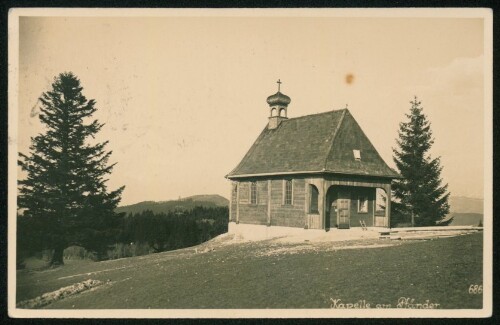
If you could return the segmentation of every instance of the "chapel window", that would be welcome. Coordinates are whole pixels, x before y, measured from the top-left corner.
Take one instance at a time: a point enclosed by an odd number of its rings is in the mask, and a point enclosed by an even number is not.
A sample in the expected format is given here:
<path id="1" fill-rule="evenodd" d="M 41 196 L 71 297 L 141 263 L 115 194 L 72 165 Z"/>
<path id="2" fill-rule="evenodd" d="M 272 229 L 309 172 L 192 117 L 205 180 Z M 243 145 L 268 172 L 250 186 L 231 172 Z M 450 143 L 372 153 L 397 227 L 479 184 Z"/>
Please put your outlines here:
<path id="1" fill-rule="evenodd" d="M 251 182 L 250 197 L 250 203 L 253 204 L 257 204 L 257 186 L 256 182 Z"/>
<path id="2" fill-rule="evenodd" d="M 318 214 L 319 213 L 318 206 L 319 192 L 316 186 L 315 186 L 311 184 L 310 187 L 310 213 L 314 214 Z"/>
<path id="3" fill-rule="evenodd" d="M 361 213 L 367 213 L 368 211 L 368 198 L 365 196 L 359 196 L 358 199 L 358 212 Z"/>
<path id="4" fill-rule="evenodd" d="M 293 186 L 292 180 L 285 180 L 284 183 L 284 204 L 286 205 L 290 205 L 292 204 Z"/>

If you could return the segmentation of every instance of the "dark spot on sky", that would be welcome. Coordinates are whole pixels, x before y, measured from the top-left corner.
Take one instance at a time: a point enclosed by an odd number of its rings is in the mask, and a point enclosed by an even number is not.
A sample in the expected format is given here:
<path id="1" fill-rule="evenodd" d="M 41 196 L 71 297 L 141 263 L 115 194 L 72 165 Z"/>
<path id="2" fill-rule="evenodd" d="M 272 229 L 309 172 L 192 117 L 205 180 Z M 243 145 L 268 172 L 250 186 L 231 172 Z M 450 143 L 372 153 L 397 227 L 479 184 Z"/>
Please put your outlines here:
<path id="1" fill-rule="evenodd" d="M 345 80 L 347 84 L 352 84 L 354 81 L 354 75 L 352 74 L 348 74 L 345 76 Z"/>

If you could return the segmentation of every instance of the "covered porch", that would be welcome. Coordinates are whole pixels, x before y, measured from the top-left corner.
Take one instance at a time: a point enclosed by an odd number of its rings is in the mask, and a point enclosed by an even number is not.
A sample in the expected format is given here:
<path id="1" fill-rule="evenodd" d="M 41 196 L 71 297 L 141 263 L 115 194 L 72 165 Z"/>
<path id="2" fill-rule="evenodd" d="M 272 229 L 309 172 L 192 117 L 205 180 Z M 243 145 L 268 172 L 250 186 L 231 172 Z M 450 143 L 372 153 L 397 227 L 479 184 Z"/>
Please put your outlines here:
<path id="1" fill-rule="evenodd" d="M 320 178 L 312 178 L 306 180 L 306 192 L 307 196 L 305 228 L 310 229 L 323 229 L 328 232 L 331 229 L 349 229 L 355 227 L 381 227 L 390 228 L 391 179 L 387 179 L 361 178 L 363 177 L 350 178 L 338 177 Z"/>

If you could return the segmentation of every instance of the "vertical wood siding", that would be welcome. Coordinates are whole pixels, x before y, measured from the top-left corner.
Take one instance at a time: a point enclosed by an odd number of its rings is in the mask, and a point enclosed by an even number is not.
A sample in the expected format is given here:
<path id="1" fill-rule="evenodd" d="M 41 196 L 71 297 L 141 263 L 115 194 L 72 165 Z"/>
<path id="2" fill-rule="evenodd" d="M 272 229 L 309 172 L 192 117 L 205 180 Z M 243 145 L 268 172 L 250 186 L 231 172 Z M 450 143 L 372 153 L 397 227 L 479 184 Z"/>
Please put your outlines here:
<path id="1" fill-rule="evenodd" d="M 263 181 L 257 181 L 257 197 L 256 204 L 251 204 L 247 197 L 247 200 L 242 200 L 241 195 L 245 195 L 249 196 L 250 182 L 245 182 L 240 184 L 245 184 L 246 189 L 240 194 L 239 213 L 239 222 L 249 224 L 253 224 L 266 225 L 268 217 L 268 208 L 267 204 L 268 196 L 267 180 Z"/>
<path id="2" fill-rule="evenodd" d="M 361 227 L 360 221 L 363 220 L 368 227 L 374 226 L 374 209 L 373 211 L 374 204 L 373 204 L 375 197 L 375 188 L 367 188 L 353 187 L 349 189 L 351 193 L 350 221 L 350 227 Z M 366 213 L 358 212 L 358 198 L 361 196 L 367 197 L 368 201 L 368 209 Z"/>
<path id="3" fill-rule="evenodd" d="M 237 198 L 236 186 L 238 186 L 238 184 L 239 183 L 235 182 L 231 184 L 231 196 L 230 201 L 231 199 L 230 221 L 236 221 L 237 200 Z"/>
<path id="4" fill-rule="evenodd" d="M 303 228 L 305 224 L 305 203 L 306 197 L 305 192 L 305 180 L 300 178 L 298 179 L 293 179 L 293 198 L 292 200 L 293 204 L 289 205 L 284 205 L 283 202 L 284 188 L 282 179 L 271 180 L 271 225 L 275 226 L 298 227 Z"/>

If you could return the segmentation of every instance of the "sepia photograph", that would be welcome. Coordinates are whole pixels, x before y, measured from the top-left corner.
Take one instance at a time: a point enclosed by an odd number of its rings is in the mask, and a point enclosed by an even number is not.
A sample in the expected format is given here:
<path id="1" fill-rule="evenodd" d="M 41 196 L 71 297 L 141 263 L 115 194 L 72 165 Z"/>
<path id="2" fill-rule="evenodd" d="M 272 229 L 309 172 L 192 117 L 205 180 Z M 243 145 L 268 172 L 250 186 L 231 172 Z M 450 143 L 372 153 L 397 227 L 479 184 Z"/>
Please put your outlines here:
<path id="1" fill-rule="evenodd" d="M 492 10 L 479 8 L 385 9 L 114 9 L 14 8 L 9 13 L 9 86 L 8 315 L 17 318 L 271 318 L 488 317 L 492 314 L 493 81 Z"/>

